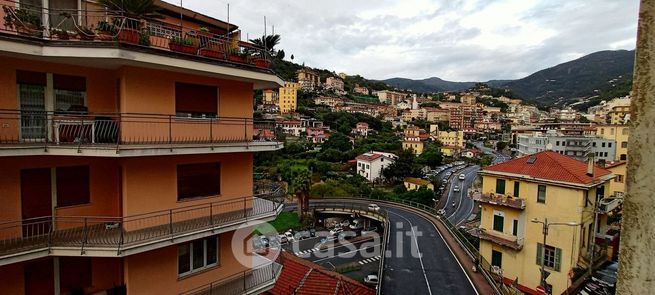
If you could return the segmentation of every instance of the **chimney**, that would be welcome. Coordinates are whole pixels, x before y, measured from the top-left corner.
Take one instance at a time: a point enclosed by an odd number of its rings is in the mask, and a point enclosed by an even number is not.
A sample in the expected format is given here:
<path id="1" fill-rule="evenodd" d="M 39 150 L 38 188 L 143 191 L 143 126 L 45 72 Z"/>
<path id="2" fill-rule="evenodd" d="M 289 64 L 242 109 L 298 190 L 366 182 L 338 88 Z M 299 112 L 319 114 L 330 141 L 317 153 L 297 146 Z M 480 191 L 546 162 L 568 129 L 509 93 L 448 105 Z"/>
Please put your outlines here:
<path id="1" fill-rule="evenodd" d="M 594 164 L 594 160 L 593 155 L 588 157 L 587 173 L 585 173 L 589 176 L 593 176 Z"/>

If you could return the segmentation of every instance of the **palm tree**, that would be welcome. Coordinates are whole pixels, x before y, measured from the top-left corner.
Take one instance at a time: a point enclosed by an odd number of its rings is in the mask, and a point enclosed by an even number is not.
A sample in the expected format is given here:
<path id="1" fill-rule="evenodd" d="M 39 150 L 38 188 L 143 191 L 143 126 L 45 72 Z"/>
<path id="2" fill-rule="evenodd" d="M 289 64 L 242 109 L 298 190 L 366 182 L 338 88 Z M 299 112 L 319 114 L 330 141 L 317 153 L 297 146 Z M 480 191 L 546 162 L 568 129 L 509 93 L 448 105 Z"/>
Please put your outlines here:
<path id="1" fill-rule="evenodd" d="M 279 165 L 281 172 L 282 179 L 288 183 L 288 187 L 287 191 L 288 193 L 296 196 L 298 203 L 299 216 L 304 219 L 309 207 L 309 191 L 312 173 L 306 166 L 298 164 L 288 165 Z"/>
<path id="2" fill-rule="evenodd" d="M 155 4 L 154 0 L 98 0 L 99 4 L 105 6 L 110 12 L 132 18 L 164 18 L 159 12 L 160 8 Z"/>
<path id="3" fill-rule="evenodd" d="M 250 42 L 261 47 L 265 48 L 266 51 L 272 52 L 275 46 L 278 45 L 281 39 L 280 35 L 276 34 L 274 35 L 268 35 L 264 37 L 256 39 L 251 39 Z"/>

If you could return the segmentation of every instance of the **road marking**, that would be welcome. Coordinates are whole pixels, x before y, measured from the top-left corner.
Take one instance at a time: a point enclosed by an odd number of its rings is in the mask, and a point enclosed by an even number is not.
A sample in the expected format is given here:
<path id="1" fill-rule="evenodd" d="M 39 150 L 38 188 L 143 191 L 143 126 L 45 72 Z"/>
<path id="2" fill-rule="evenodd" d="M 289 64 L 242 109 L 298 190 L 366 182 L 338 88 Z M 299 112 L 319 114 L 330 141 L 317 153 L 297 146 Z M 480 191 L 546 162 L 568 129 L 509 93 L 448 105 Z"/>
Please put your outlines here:
<path id="1" fill-rule="evenodd" d="M 309 254 L 315 252 L 319 250 L 319 248 L 315 248 L 311 249 L 297 252 L 294 252 L 294 255 L 299 256 Z"/>
<path id="2" fill-rule="evenodd" d="M 379 254 L 378 256 L 377 256 L 370 258 L 358 261 L 359 264 L 362 265 L 374 262 L 379 260 L 380 258 Z"/>
<path id="3" fill-rule="evenodd" d="M 450 216 L 447 217 L 447 219 L 449 219 L 455 215 L 459 210 L 461 206 L 463 197 L 464 197 L 463 195 L 465 184 L 467 180 L 466 178 L 463 182 L 462 180 L 462 186 L 460 190 L 460 197 L 457 208 L 453 212 Z M 464 173 L 466 176 L 467 178 L 471 173 L 473 171 L 469 171 Z M 472 166 L 468 168 L 472 168 L 476 166 Z M 473 183 L 471 181 L 471 187 Z M 476 169 L 472 169 L 470 170 L 474 170 Z"/>
<path id="4" fill-rule="evenodd" d="M 340 257 L 344 255 L 351 254 L 357 252 L 363 251 L 372 248 L 379 247 L 381 244 L 382 243 L 374 245 L 367 247 L 361 248 L 359 249 L 341 253 L 338 253 L 337 255 L 320 259 L 316 260 L 311 261 L 313 262 L 320 262 L 326 260 L 335 258 Z"/>
<path id="5" fill-rule="evenodd" d="M 418 243 L 413 225 L 410 220 L 401 215 L 394 212 L 389 211 L 387 212 L 398 216 L 405 220 L 409 223 L 412 234 L 412 237 L 416 245 L 419 256 L 419 259 L 424 278 L 428 289 L 428 294 L 432 295 L 430 284 L 428 280 L 424 265 L 423 263 L 422 256 Z"/>

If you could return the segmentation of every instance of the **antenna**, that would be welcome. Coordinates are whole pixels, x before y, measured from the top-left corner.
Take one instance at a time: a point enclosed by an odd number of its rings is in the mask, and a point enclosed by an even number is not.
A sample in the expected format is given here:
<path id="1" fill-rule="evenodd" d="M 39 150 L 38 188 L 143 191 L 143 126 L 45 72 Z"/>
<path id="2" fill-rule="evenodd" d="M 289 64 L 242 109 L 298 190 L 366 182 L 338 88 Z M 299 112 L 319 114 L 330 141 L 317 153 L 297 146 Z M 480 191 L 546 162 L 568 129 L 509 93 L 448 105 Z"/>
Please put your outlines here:
<path id="1" fill-rule="evenodd" d="M 266 39 L 267 29 L 266 20 L 266 16 L 264 16 L 264 36 L 262 38 L 263 40 L 262 41 L 264 48 L 265 51 L 267 47 L 266 44 Z"/>
<path id="2" fill-rule="evenodd" d="M 182 33 L 183 29 L 183 0 L 180 0 L 180 29 L 181 33 Z M 180 37 L 183 37 L 182 34 L 181 35 Z"/>
<path id="3" fill-rule="evenodd" d="M 231 4 L 227 3 L 227 29 L 226 36 L 229 40 L 230 30 L 230 5 Z"/>

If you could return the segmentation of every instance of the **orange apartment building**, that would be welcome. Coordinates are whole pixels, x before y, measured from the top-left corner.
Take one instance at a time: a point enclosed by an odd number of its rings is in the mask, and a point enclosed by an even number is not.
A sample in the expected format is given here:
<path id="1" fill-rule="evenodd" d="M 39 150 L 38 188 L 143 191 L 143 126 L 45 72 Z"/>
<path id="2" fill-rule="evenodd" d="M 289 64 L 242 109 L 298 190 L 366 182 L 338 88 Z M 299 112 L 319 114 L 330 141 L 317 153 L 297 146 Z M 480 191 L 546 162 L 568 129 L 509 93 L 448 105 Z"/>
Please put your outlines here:
<path id="1" fill-rule="evenodd" d="M 0 0 L 4 24 L 0 29 L 0 195 L 0 294 L 153 294 L 205 294 L 211 291 L 256 294 L 272 288 L 280 272 L 280 265 L 272 261 L 246 256 L 247 263 L 238 263 L 238 256 L 250 255 L 247 243 L 232 242 L 235 229 L 275 218 L 283 207 L 277 198 L 283 193 L 274 187 L 253 190 L 253 152 L 280 150 L 283 145 L 275 140 L 273 123 L 253 121 L 253 89 L 279 88 L 284 83 L 269 69 L 266 54 L 254 45 L 239 41 L 239 27 L 186 9 L 156 1 L 163 19 L 129 19 L 113 10 L 98 6 L 97 1 L 59 0 L 19 1 Z"/>

